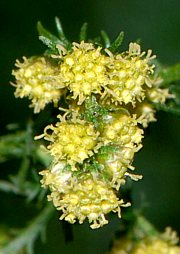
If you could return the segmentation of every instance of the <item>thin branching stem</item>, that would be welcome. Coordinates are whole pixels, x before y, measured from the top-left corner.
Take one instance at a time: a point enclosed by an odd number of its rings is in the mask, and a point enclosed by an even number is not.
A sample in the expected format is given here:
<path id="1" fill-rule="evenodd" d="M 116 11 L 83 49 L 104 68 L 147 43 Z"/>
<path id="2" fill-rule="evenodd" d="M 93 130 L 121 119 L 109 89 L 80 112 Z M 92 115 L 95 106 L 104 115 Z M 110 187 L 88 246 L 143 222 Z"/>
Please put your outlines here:
<path id="1" fill-rule="evenodd" d="M 18 253 L 20 250 L 25 249 L 27 250 L 27 254 L 33 254 L 33 245 L 38 236 L 43 233 L 45 226 L 46 228 L 47 223 L 51 217 L 53 213 L 54 209 L 53 208 L 49 203 L 40 214 L 30 223 L 28 227 L 27 227 L 23 230 L 21 232 L 15 239 L 11 241 L 2 249 L 2 253 L 5 254 Z"/>

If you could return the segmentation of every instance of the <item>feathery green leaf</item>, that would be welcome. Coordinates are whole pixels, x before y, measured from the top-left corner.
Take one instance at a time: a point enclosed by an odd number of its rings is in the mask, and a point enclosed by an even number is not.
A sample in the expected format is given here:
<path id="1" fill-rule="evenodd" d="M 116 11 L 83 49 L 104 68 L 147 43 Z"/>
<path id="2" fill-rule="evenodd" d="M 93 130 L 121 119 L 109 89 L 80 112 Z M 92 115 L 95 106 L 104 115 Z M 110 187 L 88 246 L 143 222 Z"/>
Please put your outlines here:
<path id="1" fill-rule="evenodd" d="M 121 31 L 115 40 L 111 45 L 109 48 L 110 51 L 114 53 L 117 51 L 117 50 L 121 45 L 123 41 L 124 37 L 124 33 L 122 30 L 122 33 Z"/>
<path id="2" fill-rule="evenodd" d="M 105 45 L 105 48 L 109 48 L 111 44 L 110 39 L 107 33 L 103 30 L 101 31 L 101 35 Z"/>
<path id="3" fill-rule="evenodd" d="M 87 37 L 87 30 L 88 24 L 85 22 L 82 26 L 80 30 L 80 41 L 85 41 Z"/>

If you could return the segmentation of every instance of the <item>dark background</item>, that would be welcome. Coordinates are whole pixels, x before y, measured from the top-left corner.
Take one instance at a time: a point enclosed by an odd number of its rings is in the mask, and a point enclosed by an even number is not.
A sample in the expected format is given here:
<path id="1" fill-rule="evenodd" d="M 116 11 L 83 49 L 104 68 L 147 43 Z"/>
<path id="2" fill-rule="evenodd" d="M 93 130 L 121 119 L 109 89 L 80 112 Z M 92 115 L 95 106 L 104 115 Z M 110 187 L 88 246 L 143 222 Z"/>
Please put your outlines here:
<path id="1" fill-rule="evenodd" d="M 41 54 L 45 48 L 38 39 L 38 35 L 36 29 L 36 23 L 40 20 L 49 30 L 54 31 L 54 17 L 57 16 L 61 19 L 67 37 L 74 41 L 78 39 L 79 30 L 83 22 L 88 22 L 89 26 L 88 32 L 90 37 L 94 37 L 98 35 L 101 29 L 105 30 L 113 40 L 121 30 L 125 31 L 125 37 L 123 48 L 127 49 L 128 43 L 140 38 L 144 50 L 151 48 L 161 62 L 165 65 L 171 65 L 180 61 L 180 0 L 153 0 L 149 1 L 143 0 L 73 0 L 0 0 L 0 132 L 5 134 L 5 126 L 12 122 L 25 122 L 30 111 L 27 106 L 26 100 L 15 99 L 13 95 L 14 89 L 9 85 L 9 81 L 12 80 L 11 71 L 14 66 L 15 59 L 20 59 L 24 56 L 29 56 Z M 162 230 L 169 225 L 180 232 L 180 153 L 180 133 L 179 129 L 180 125 L 180 120 L 178 117 L 162 112 L 157 113 L 158 122 L 150 125 L 146 132 L 146 136 L 143 149 L 137 155 L 135 161 L 137 172 L 144 175 L 143 180 L 133 184 L 133 206 L 137 208 L 146 207 L 144 213 L 151 222 L 158 228 Z M 106 252 L 109 242 L 118 226 L 118 219 L 113 217 L 109 225 L 99 230 L 94 230 L 89 229 L 87 224 L 81 226 L 77 225 L 72 227 L 74 235 L 74 241 L 70 243 L 66 244 L 64 240 L 63 227 L 62 223 L 57 220 L 57 218 L 53 218 L 49 226 L 47 236 L 47 244 L 41 245 L 40 240 L 37 244 L 35 253 L 51 254 L 58 253 L 87 253 L 102 254 Z M 11 220 L 17 222 L 25 212 L 20 200 L 18 200 L 1 195 L 2 205 L 1 211 L 4 215 L 11 216 Z"/>

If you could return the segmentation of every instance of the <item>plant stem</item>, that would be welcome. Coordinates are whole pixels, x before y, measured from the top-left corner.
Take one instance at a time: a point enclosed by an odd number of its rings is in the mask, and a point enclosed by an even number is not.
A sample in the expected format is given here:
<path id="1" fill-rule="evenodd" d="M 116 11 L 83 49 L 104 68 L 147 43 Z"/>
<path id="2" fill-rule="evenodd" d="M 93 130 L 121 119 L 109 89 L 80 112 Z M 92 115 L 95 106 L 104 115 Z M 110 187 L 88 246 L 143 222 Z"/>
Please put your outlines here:
<path id="1" fill-rule="evenodd" d="M 23 249 L 27 249 L 27 254 L 33 254 L 33 246 L 34 242 L 39 235 L 40 234 L 43 232 L 44 228 L 47 224 L 48 220 L 51 218 L 52 214 L 54 211 L 54 209 L 52 205 L 48 204 L 40 214 L 30 223 L 28 227 L 22 230 L 20 234 L 16 238 L 11 241 L 2 249 L 2 253 L 4 254 L 8 254 L 17 253 L 21 250 Z"/>

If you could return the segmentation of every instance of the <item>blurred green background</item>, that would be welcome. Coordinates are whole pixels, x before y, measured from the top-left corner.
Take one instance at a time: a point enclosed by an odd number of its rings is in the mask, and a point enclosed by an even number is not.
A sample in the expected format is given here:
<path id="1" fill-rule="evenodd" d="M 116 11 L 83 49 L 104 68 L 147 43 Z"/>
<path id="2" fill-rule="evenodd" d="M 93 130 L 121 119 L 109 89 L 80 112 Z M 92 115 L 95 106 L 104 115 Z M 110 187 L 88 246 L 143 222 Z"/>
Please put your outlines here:
<path id="1" fill-rule="evenodd" d="M 50 30 L 54 32 L 54 17 L 58 16 L 61 20 L 67 37 L 74 41 L 78 38 L 79 29 L 84 21 L 88 22 L 89 26 L 88 33 L 89 37 L 96 37 L 103 28 L 113 40 L 121 30 L 125 31 L 125 38 L 122 49 L 127 49 L 128 43 L 140 38 L 144 51 L 150 47 L 164 65 L 171 65 L 180 61 L 180 0 L 153 0 L 149 1 L 143 0 L 94 0 L 90 1 L 84 0 L 0 0 L 0 130 L 1 134 L 6 132 L 5 126 L 12 122 L 25 122 L 30 111 L 26 100 L 14 99 L 13 94 L 14 89 L 8 84 L 11 79 L 11 71 L 14 66 L 15 59 L 20 59 L 24 56 L 29 56 L 41 54 L 45 48 L 38 39 L 36 24 L 38 20 Z M 161 112 L 157 113 L 158 122 L 150 125 L 146 132 L 143 149 L 137 154 L 135 162 L 138 172 L 144 176 L 142 181 L 133 184 L 133 206 L 137 208 L 143 208 L 148 219 L 160 229 L 170 225 L 180 233 L 180 129 L 180 119 L 176 116 Z M 35 254 L 73 253 L 100 254 L 106 252 L 114 232 L 118 227 L 118 220 L 113 215 L 110 224 L 99 230 L 90 230 L 87 224 L 81 226 L 77 225 L 73 226 L 74 241 L 66 244 L 63 233 L 64 225 L 57 220 L 57 213 L 49 225 L 47 233 L 47 243 L 43 246 L 40 241 L 36 245 Z M 24 208 L 21 197 L 16 198 L 0 193 L 1 203 L 1 221 L 12 223 L 14 227 L 19 221 L 19 225 L 23 225 L 22 218 L 29 219 L 34 212 Z M 1 167 L 0 176 L 4 177 L 7 173 L 18 170 L 10 164 L 8 169 Z"/>

